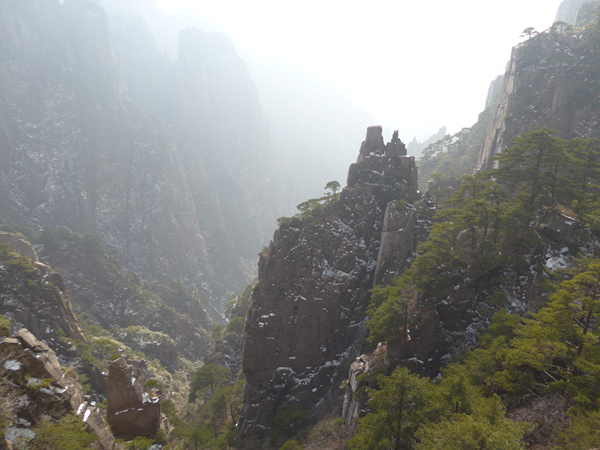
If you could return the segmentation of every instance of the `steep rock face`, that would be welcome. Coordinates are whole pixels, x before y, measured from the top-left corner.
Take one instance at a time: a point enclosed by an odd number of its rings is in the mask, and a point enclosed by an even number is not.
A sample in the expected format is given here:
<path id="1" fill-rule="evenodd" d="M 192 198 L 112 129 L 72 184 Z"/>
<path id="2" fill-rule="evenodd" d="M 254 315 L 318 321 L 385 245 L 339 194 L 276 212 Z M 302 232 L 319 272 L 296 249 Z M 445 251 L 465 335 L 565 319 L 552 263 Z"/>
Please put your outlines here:
<path id="1" fill-rule="evenodd" d="M 27 328 L 41 338 L 53 345 L 55 350 L 61 347 L 58 330 L 62 330 L 68 338 L 86 341 L 76 317 L 63 278 L 47 266 L 10 250 L 6 244 L 0 244 L 0 313 L 14 320 L 21 326 Z"/>
<path id="2" fill-rule="evenodd" d="M 511 145 L 511 140 L 522 134 L 545 126 L 557 131 L 557 136 L 567 139 L 575 137 L 592 138 L 600 138 L 600 132 L 597 125 L 600 120 L 600 79 L 598 75 L 600 60 L 593 37 L 587 37 L 582 41 L 581 35 L 574 36 L 565 36 L 555 31 L 541 34 L 513 48 L 512 54 L 494 116 L 487 130 L 486 137 L 478 159 L 477 170 L 488 170 L 494 166 L 493 157 Z"/>
<path id="3" fill-rule="evenodd" d="M 243 368 L 247 381 L 241 425 L 242 433 L 246 435 L 260 433 L 271 426 L 276 409 L 284 402 L 297 401 L 305 408 L 316 408 L 327 396 L 336 396 L 337 384 L 346 374 L 348 365 L 358 355 L 365 332 L 365 312 L 375 275 L 386 206 L 395 199 L 415 199 L 417 195 L 415 158 L 406 156 L 406 149 L 395 134 L 391 142 L 384 146 L 381 127 L 369 127 L 357 163 L 350 167 L 347 186 L 336 200 L 296 217 L 283 221 L 268 249 L 259 258 L 259 282 L 253 293 L 243 344 Z"/>
<path id="4" fill-rule="evenodd" d="M 180 33 L 177 58 L 173 62 L 159 53 L 156 43 L 142 21 L 122 16 L 109 17 L 117 59 L 132 98 L 146 113 L 154 115 L 169 125 L 186 173 L 189 187 L 196 209 L 196 217 L 203 234 L 214 270 L 214 279 L 220 291 L 239 292 L 250 282 L 248 261 L 254 258 L 257 252 L 269 237 L 266 230 L 270 230 L 283 209 L 283 182 L 277 162 L 277 155 L 272 149 L 257 93 L 244 62 L 238 55 L 227 36 L 191 28 L 185 29 Z"/>
<path id="5" fill-rule="evenodd" d="M 3 32 L 0 38 L 0 155 L 0 195 L 4 213 L 14 221 L 33 227 L 62 225 L 100 235 L 105 242 L 118 251 L 125 268 L 141 273 L 145 277 L 170 277 L 206 292 L 211 292 L 212 268 L 208 262 L 206 248 L 196 217 L 196 211 L 181 160 L 168 131 L 158 120 L 143 117 L 126 95 L 126 88 L 120 76 L 111 45 L 107 19 L 102 9 L 93 2 L 85 0 L 55 1 L 26 0 L 21 2 L 3 2 L 0 6 L 0 26 Z"/>
<path id="6" fill-rule="evenodd" d="M 415 227 L 417 226 L 418 216 L 417 209 L 411 205 L 407 205 L 402 201 L 397 202 L 390 202 L 387 206 L 385 213 L 380 246 L 374 280 L 374 286 L 389 284 L 395 276 L 399 274 L 399 269 L 403 268 L 409 257 L 416 248 L 416 238 Z"/>

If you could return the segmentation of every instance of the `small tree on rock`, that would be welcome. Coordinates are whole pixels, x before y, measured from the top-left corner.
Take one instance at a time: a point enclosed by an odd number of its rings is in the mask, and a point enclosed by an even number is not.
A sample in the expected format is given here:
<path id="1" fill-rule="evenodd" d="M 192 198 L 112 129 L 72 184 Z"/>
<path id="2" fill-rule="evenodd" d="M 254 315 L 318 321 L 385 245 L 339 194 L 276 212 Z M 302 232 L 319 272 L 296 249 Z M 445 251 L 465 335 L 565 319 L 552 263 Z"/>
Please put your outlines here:
<path id="1" fill-rule="evenodd" d="M 328 195 L 333 195 L 334 200 L 337 200 L 337 193 L 340 189 L 341 185 L 338 181 L 331 181 L 326 184 L 325 189 L 331 193 L 326 192 L 325 194 Z"/>

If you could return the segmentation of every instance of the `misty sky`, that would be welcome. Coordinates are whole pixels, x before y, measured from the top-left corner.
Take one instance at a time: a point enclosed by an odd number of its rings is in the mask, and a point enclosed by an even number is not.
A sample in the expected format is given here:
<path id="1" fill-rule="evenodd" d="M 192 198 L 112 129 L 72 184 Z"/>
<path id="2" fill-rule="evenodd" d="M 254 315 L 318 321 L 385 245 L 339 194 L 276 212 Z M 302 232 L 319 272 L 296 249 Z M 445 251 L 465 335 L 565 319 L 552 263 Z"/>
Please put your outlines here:
<path id="1" fill-rule="evenodd" d="M 368 110 L 380 124 L 399 130 L 402 138 L 406 143 L 415 135 L 422 140 L 445 124 L 452 133 L 463 127 L 472 125 L 483 108 L 489 83 L 504 71 L 512 46 L 517 44 L 524 29 L 533 25 L 539 32 L 551 26 L 561 0 L 307 0 L 156 0 L 160 7 L 170 11 L 191 8 L 220 25 L 238 45 L 272 59 L 287 61 L 339 85 L 361 106 Z"/>

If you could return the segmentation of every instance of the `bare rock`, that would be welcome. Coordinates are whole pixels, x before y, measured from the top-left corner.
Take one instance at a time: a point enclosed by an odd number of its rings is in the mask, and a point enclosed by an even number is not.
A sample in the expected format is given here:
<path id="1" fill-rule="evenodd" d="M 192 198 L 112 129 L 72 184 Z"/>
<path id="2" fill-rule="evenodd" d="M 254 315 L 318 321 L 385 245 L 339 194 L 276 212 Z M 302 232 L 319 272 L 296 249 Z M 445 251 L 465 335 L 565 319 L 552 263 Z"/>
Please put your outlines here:
<path id="1" fill-rule="evenodd" d="M 62 377 L 62 373 L 60 364 L 56 355 L 45 343 L 40 341 L 28 330 L 23 328 L 16 333 L 16 338 L 21 342 L 22 348 L 29 351 L 32 356 L 30 365 L 28 366 L 32 374 L 39 378 L 51 378 L 58 382 Z"/>
<path id="2" fill-rule="evenodd" d="M 545 126 L 556 131 L 556 136 L 566 139 L 580 137 L 588 139 L 600 137 L 600 133 L 597 124 L 600 119 L 600 111 L 597 86 L 598 80 L 597 71 L 600 55 L 584 45 L 579 37 L 571 33 L 559 39 L 551 33 L 540 33 L 539 35 L 514 47 L 504 78 L 503 84 L 493 117 L 486 131 L 486 136 L 478 160 L 476 171 L 487 170 L 497 167 L 499 163 L 492 159 L 512 145 L 512 140 L 516 137 Z M 557 17 L 566 22 L 574 23 L 576 13 L 583 2 L 579 0 L 569 0 L 562 5 Z"/>
<path id="3" fill-rule="evenodd" d="M 345 392 L 343 405 L 342 416 L 352 433 L 356 430 L 357 419 L 364 416 L 369 410 L 367 403 L 368 399 L 368 395 L 366 391 L 360 391 L 361 384 L 357 378 L 364 373 L 369 373 L 382 368 L 381 360 L 375 355 L 360 355 L 350 367 L 348 382 Z"/>
<path id="4" fill-rule="evenodd" d="M 409 256 L 416 251 L 416 242 L 414 230 L 417 223 L 417 211 L 415 207 L 402 201 L 398 202 L 394 201 L 389 203 L 386 208 L 380 246 L 374 280 L 374 286 L 389 284 L 396 275 L 406 266 Z"/>
<path id="5" fill-rule="evenodd" d="M 358 162 L 350 167 L 347 186 L 335 201 L 283 222 L 267 250 L 260 255 L 258 284 L 253 293 L 243 341 L 242 368 L 246 376 L 246 389 L 240 427 L 243 436 L 261 435 L 270 428 L 277 408 L 285 402 L 296 401 L 317 413 L 327 402 L 341 404 L 339 385 L 346 376 L 348 368 L 359 354 L 366 334 L 365 314 L 374 280 L 385 218 L 385 211 L 389 201 L 416 198 L 416 166 L 413 157 L 402 156 L 404 146 L 395 134 L 389 145 L 383 143 L 381 127 L 370 127 L 361 146 Z M 406 252 L 392 241 L 381 259 L 387 261 L 386 273 L 399 272 L 399 268 L 393 266 Z M 402 226 L 399 221 L 388 223 L 389 232 Z"/>
<path id="6" fill-rule="evenodd" d="M 107 415 L 110 426 L 114 435 L 131 437 L 140 436 L 154 436 L 160 425 L 160 404 L 157 398 L 151 399 L 144 391 L 145 380 L 138 368 L 127 363 L 123 357 L 111 362 L 107 382 Z"/>
<path id="7" fill-rule="evenodd" d="M 387 145 L 383 143 L 381 126 L 367 128 L 367 135 L 361 146 L 357 162 L 349 167 L 347 182 L 348 187 L 362 186 L 371 187 L 379 200 L 384 202 L 383 207 L 390 201 L 399 198 L 404 198 L 411 202 L 416 201 L 419 197 L 417 186 L 417 169 L 414 156 L 407 156 L 406 148 L 395 133 L 393 139 Z"/>
<path id="8" fill-rule="evenodd" d="M 0 252 L 0 313 L 5 314 L 23 327 L 27 328 L 32 334 L 48 343 L 57 352 L 63 345 L 60 340 L 57 331 L 62 330 L 67 337 L 85 342 L 85 338 L 75 315 L 65 283 L 62 276 L 45 265 L 8 250 L 4 245 L 4 250 Z"/>
<path id="9" fill-rule="evenodd" d="M 578 242 L 578 238 L 576 234 L 576 231 L 581 228 L 580 223 L 571 217 L 561 214 L 557 214 L 546 223 L 538 225 L 537 227 L 542 235 L 564 245 L 571 246 L 576 246 Z"/>
<path id="10" fill-rule="evenodd" d="M 6 411 L 19 418 L 19 427 L 7 433 L 7 439 L 10 445 L 18 445 L 22 437 L 31 438 L 30 427 L 35 425 L 44 417 L 59 419 L 69 412 L 78 415 L 87 426 L 89 431 L 98 435 L 97 448 L 106 449 L 114 448 L 114 439 L 97 404 L 86 399 L 76 373 L 70 369 L 63 370 L 53 350 L 26 329 L 21 329 L 16 333 L 15 338 L 4 338 L 0 343 L 3 364 L 0 368 L 0 372 L 11 380 L 5 386 L 3 393 Z"/>

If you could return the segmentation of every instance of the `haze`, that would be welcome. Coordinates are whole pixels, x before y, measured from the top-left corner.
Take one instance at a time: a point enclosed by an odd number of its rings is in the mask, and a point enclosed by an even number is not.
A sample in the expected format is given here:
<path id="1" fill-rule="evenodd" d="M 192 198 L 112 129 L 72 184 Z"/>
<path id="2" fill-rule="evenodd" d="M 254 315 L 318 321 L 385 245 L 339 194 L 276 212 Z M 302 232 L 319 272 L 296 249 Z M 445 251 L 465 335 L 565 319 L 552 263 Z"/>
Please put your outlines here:
<path id="1" fill-rule="evenodd" d="M 561 0 L 537 0 L 383 1 L 316 1 L 156 0 L 160 8 L 179 14 L 183 12 L 191 23 L 192 13 L 214 22 L 235 41 L 241 54 L 252 51 L 270 59 L 291 63 L 340 87 L 350 95 L 357 105 L 367 109 L 381 125 L 400 130 L 402 139 L 408 142 L 414 135 L 423 140 L 445 124 L 450 134 L 473 124 L 483 108 L 489 84 L 497 75 L 503 74 L 512 46 L 519 44 L 523 29 L 532 26 L 541 31 L 551 26 Z"/>

